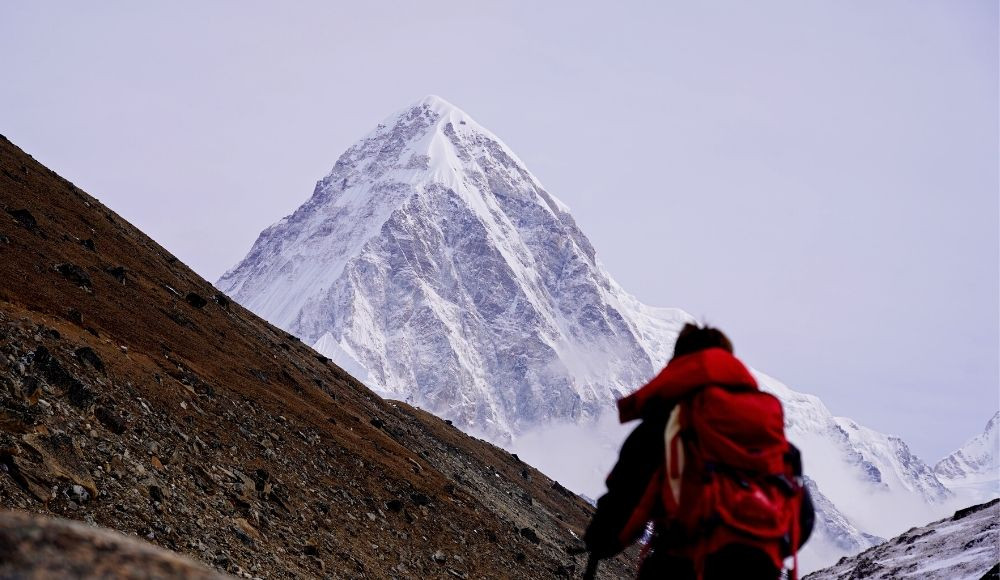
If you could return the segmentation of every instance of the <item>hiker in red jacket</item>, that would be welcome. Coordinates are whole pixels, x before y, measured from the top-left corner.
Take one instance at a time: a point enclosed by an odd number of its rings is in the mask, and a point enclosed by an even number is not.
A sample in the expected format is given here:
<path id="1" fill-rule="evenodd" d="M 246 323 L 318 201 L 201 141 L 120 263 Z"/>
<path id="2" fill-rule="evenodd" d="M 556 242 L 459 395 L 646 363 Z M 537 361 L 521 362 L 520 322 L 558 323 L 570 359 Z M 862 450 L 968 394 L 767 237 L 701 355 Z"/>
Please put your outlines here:
<path id="1" fill-rule="evenodd" d="M 606 481 L 608 492 L 597 501 L 597 510 L 583 538 L 591 555 L 591 573 L 598 559 L 614 556 L 645 534 L 647 538 L 638 578 L 776 580 L 780 575 L 785 557 L 794 557 L 793 576 L 797 573 L 796 552 L 811 533 L 814 517 L 813 505 L 803 484 L 799 451 L 784 438 L 782 407 L 776 398 L 759 390 L 753 376 L 733 354 L 732 342 L 718 329 L 688 324 L 680 331 L 672 360 L 652 381 L 618 402 L 620 421 L 643 420 L 624 442 L 619 459 Z"/>

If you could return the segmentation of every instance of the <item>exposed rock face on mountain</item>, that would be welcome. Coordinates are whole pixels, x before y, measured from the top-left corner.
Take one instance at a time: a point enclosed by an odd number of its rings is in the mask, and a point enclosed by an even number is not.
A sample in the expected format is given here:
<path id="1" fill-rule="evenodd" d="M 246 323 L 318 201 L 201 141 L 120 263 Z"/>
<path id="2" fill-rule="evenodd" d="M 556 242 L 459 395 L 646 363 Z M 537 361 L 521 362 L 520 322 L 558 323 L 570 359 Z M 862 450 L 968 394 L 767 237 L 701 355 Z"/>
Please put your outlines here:
<path id="1" fill-rule="evenodd" d="M 348 365 L 351 357 L 377 392 L 408 400 L 473 430 L 495 437 L 512 434 L 546 420 L 593 417 L 614 397 L 642 384 L 669 355 L 673 336 L 689 317 L 679 310 L 646 308 L 616 285 L 597 261 L 593 248 L 564 205 L 544 189 L 507 146 L 459 109 L 432 95 L 392 117 L 342 155 L 304 206 L 262 233 L 245 259 L 218 281 L 217 286 L 257 313 Z"/>
<path id="2" fill-rule="evenodd" d="M 575 546 L 593 508 L 508 452 L 467 436 L 438 418 L 404 404 L 384 401 L 296 338 L 270 325 L 214 289 L 156 243 L 101 204 L 0 137 L 0 506 L 72 518 L 136 535 L 156 545 L 188 555 L 222 571 L 257 577 L 548 577 L 571 574 L 583 563 L 566 552 Z M 630 577 L 626 562 L 615 560 L 602 569 L 611 577 Z"/>
<path id="3" fill-rule="evenodd" d="M 0 512 L 0 578 L 45 578 L 62 579 L 83 577 L 146 580 L 184 578 L 194 580 L 222 580 L 233 577 L 221 574 L 178 554 L 108 530 L 63 519 L 49 518 L 22 512 Z"/>
<path id="4" fill-rule="evenodd" d="M 902 534 L 852 557 L 842 559 L 833 566 L 806 576 L 806 580 L 845 579 L 917 578 L 931 580 L 952 580 L 997 578 L 1000 573 L 1000 507 L 997 500 L 957 511 L 953 516 L 921 527 L 913 528 Z"/>
<path id="5" fill-rule="evenodd" d="M 969 440 L 961 448 L 939 462 L 934 466 L 934 473 L 945 485 L 959 493 L 978 499 L 987 500 L 1000 496 L 1000 412 L 997 412 L 988 422 L 983 432 Z"/>

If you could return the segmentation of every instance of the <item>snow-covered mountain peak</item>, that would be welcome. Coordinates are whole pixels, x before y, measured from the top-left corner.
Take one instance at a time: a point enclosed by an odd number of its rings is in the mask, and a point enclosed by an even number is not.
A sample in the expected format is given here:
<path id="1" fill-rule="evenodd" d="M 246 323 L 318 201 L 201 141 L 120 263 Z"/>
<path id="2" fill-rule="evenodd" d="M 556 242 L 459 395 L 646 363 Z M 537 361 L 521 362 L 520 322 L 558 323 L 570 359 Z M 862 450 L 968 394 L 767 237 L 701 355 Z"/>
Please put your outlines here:
<path id="1" fill-rule="evenodd" d="M 328 356 L 364 371 L 370 386 L 386 396 L 407 399 L 485 435 L 508 437 L 542 421 L 593 416 L 646 379 L 668 358 L 674 335 L 690 317 L 679 310 L 649 308 L 621 289 L 600 266 L 595 251 L 562 202 L 549 193 L 505 144 L 459 109 L 436 97 L 427 97 L 396 114 L 346 151 L 303 206 L 262 233 L 246 258 L 217 282 L 219 287 L 268 320 L 329 352 Z"/>
<path id="2" fill-rule="evenodd" d="M 464 115 L 464 112 L 450 102 L 435 94 L 428 94 L 414 104 L 414 106 L 423 107 L 425 106 L 430 108 L 440 114 L 444 114 L 454 112 Z"/>
<path id="3" fill-rule="evenodd" d="M 972 500 L 983 500 L 1000 497 L 1000 410 L 987 423 L 983 432 L 970 439 L 959 449 L 936 464 L 934 470 L 938 478 L 951 489 L 967 495 Z"/>
<path id="4" fill-rule="evenodd" d="M 355 146 L 370 142 L 385 147 L 384 153 L 395 156 L 405 163 L 402 167 L 393 167 L 398 170 L 417 170 L 398 175 L 403 181 L 434 179 L 444 184 L 461 187 L 461 181 L 470 163 L 477 164 L 492 161 L 518 174 L 518 178 L 528 181 L 540 190 L 544 191 L 540 182 L 527 170 L 526 166 L 504 142 L 461 109 L 437 95 L 430 94 L 392 115 L 379 124 L 376 129 Z M 546 192 L 541 199 L 555 212 L 568 213 L 568 206 Z"/>
<path id="5" fill-rule="evenodd" d="M 439 131 L 444 131 L 449 124 L 456 128 L 464 128 L 489 134 L 490 137 L 496 139 L 494 135 L 477 122 L 466 112 L 438 95 L 429 94 L 396 114 L 397 117 L 411 115 L 414 111 L 427 112 L 431 113 L 434 118 L 433 127 Z"/>

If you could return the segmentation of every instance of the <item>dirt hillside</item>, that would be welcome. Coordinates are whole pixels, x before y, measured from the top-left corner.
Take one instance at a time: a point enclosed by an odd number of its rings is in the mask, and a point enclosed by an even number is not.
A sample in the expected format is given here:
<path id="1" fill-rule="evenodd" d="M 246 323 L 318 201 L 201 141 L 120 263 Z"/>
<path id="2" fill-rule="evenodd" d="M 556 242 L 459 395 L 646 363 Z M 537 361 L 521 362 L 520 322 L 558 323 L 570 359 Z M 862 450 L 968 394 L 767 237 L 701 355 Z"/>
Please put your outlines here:
<path id="1" fill-rule="evenodd" d="M 0 137 L 0 507 L 65 517 L 117 530 L 194 558 L 218 570 L 245 577 L 340 577 L 543 578 L 579 575 L 584 559 L 569 554 L 590 517 L 591 506 L 509 453 L 464 434 L 439 419 L 401 403 L 384 401 L 315 351 L 231 301 L 151 239 L 96 200 Z M 602 577 L 630 577 L 628 561 L 604 564 Z"/>

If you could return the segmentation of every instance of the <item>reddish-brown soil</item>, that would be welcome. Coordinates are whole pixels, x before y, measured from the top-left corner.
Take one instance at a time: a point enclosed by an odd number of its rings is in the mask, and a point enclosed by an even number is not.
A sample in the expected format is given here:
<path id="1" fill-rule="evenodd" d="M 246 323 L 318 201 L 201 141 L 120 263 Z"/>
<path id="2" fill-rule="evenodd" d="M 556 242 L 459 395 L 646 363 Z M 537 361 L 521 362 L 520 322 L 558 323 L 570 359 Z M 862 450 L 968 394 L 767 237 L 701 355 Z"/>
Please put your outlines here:
<path id="1" fill-rule="evenodd" d="M 490 577 L 543 578 L 580 575 L 584 558 L 571 554 L 592 512 L 590 505 L 507 452 L 464 434 L 439 419 L 401 403 L 382 400 L 315 351 L 225 297 L 155 242 L 96 200 L 0 137 L 0 507 L 61 516 L 115 529 L 200 560 L 217 569 L 252 577 Z M 602 577 L 628 577 L 631 563 L 623 559 L 603 564 Z"/>

